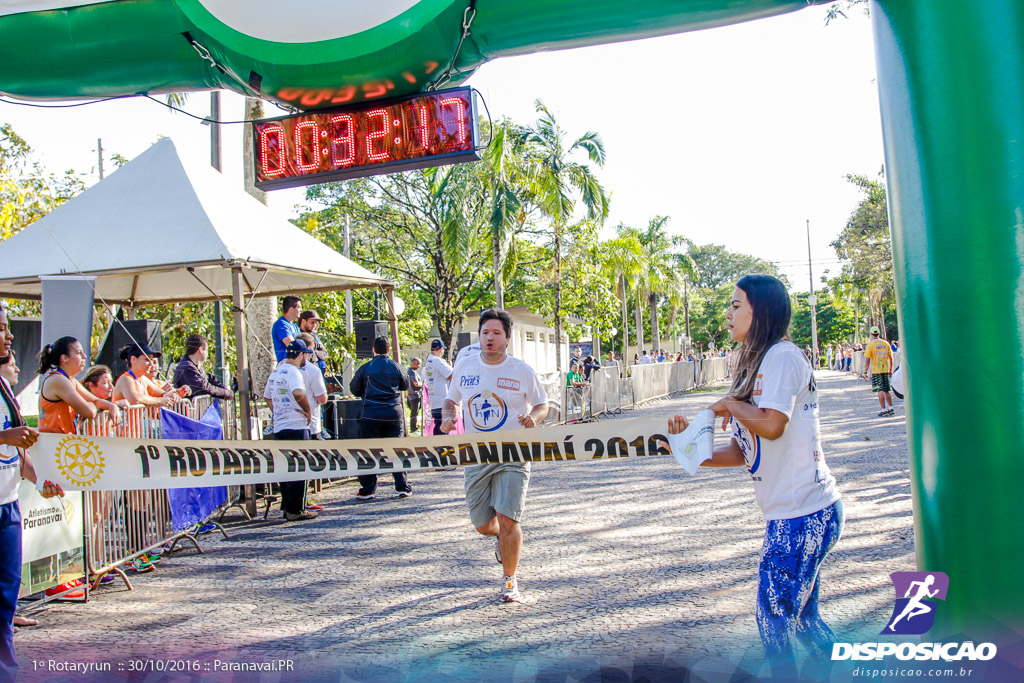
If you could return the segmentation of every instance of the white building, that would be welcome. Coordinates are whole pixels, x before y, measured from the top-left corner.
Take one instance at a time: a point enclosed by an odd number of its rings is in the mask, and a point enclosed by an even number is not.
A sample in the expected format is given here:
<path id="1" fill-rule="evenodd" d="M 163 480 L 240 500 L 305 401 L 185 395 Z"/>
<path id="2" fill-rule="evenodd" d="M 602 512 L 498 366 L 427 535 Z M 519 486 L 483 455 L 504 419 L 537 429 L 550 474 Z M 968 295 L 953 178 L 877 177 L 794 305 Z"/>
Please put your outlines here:
<path id="1" fill-rule="evenodd" d="M 514 320 L 509 348 L 509 354 L 524 361 L 540 374 L 556 372 L 556 347 L 562 355 L 562 367 L 565 371 L 568 367 L 569 349 L 568 339 L 563 329 L 561 344 L 556 344 L 554 328 L 549 326 L 543 316 L 532 312 L 525 306 L 515 306 L 505 309 Z M 465 331 L 477 331 L 480 311 L 471 311 L 466 313 L 464 327 Z M 583 321 L 565 317 L 564 321 L 579 324 Z"/>
<path id="2" fill-rule="evenodd" d="M 513 319 L 512 334 L 508 352 L 512 355 L 525 361 L 540 374 L 552 373 L 556 372 L 555 341 L 555 330 L 546 323 L 543 316 L 532 312 L 525 306 L 514 306 L 506 309 Z M 453 350 L 457 351 L 459 332 L 472 333 L 472 340 L 476 340 L 480 311 L 471 311 L 466 313 L 462 328 L 456 328 L 452 341 Z M 403 362 L 407 363 L 410 357 L 419 357 L 422 361 L 429 353 L 429 339 L 426 344 L 413 346 L 402 349 Z M 561 349 L 563 371 L 567 369 L 570 345 L 563 329 Z M 580 325 L 582 321 L 566 317 L 565 321 Z"/>

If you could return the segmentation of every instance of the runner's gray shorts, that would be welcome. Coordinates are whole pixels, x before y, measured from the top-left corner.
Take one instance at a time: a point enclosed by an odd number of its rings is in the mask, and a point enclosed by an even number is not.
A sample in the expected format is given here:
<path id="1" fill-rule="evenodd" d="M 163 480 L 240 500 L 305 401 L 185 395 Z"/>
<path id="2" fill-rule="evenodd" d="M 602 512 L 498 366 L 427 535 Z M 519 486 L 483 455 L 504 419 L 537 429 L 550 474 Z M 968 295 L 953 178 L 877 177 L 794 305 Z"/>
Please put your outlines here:
<path id="1" fill-rule="evenodd" d="M 530 463 L 502 463 L 498 464 L 474 465 L 465 467 L 465 483 L 466 501 L 470 511 L 471 522 L 476 527 L 484 526 L 494 518 L 496 512 L 520 522 L 525 507 L 526 497 L 530 475 Z"/>

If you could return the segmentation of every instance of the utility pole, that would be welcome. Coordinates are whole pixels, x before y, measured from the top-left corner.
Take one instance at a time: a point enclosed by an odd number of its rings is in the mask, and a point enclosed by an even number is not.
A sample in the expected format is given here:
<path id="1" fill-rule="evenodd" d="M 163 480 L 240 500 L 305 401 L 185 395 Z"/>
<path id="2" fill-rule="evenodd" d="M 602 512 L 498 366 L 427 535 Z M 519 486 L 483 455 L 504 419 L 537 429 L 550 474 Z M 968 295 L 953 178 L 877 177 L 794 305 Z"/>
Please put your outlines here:
<path id="1" fill-rule="evenodd" d="M 102 141 L 99 137 L 97 141 L 98 165 L 98 169 L 99 179 L 104 180 L 103 156 Z"/>
<path id="2" fill-rule="evenodd" d="M 352 335 L 354 331 L 352 300 L 352 293 L 350 289 L 345 289 L 345 331 L 346 335 Z M 345 217 L 344 238 L 344 257 L 351 259 L 351 234 L 349 217 L 346 213 Z M 347 358 L 343 367 L 343 382 L 347 387 L 354 374 L 354 360 L 351 358 Z"/>
<path id="3" fill-rule="evenodd" d="M 810 286 L 810 293 L 808 299 L 811 309 L 812 347 L 812 364 L 816 364 L 818 356 L 818 340 L 816 318 L 816 296 L 814 292 L 814 288 L 813 273 L 811 255 L 811 245 L 809 223 L 809 219 L 806 220 L 808 248 L 808 259 Z"/>
<path id="4" fill-rule="evenodd" d="M 226 386 L 230 386 L 224 362 L 224 344 L 223 305 L 219 298 L 214 303 L 214 328 L 215 374 Z M 222 172 L 221 154 L 221 132 L 219 127 L 220 113 L 220 92 L 215 90 L 210 93 L 211 162 L 211 166 L 218 172 Z"/>
<path id="5" fill-rule="evenodd" d="M 684 289 L 684 313 L 685 335 L 689 341 L 690 338 L 690 319 L 689 314 L 688 291 L 688 283 L 685 277 L 683 281 Z"/>

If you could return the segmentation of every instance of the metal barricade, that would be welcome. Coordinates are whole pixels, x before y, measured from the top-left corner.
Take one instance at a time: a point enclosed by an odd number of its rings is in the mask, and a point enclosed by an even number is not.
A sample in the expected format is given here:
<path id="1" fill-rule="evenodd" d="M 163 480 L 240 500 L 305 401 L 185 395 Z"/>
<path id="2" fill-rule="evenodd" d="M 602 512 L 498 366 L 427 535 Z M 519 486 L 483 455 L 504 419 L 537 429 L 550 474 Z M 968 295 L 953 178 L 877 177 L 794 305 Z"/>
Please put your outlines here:
<path id="1" fill-rule="evenodd" d="M 690 389 L 726 378 L 728 371 L 727 359 L 722 356 L 691 362 L 668 362 L 631 366 L 631 376 L 620 378 L 614 368 L 595 369 L 591 376 L 591 383 L 584 395 L 587 405 L 584 413 L 588 418 L 603 414 L 619 412 L 622 408 Z M 566 420 L 574 419 L 576 413 L 570 413 Z"/>
<path id="2" fill-rule="evenodd" d="M 192 399 L 192 409 L 195 415 L 187 415 L 198 420 L 202 418 L 210 407 L 216 403 L 219 407 L 223 430 L 223 440 L 236 440 L 241 431 L 237 421 L 236 401 L 217 399 L 209 394 Z M 227 486 L 227 498 L 225 503 L 217 514 L 217 526 L 230 508 L 238 508 L 248 520 L 252 519 L 244 504 L 243 493 L 243 487 L 237 486 Z M 183 410 L 191 410 L 187 406 Z"/>
<path id="3" fill-rule="evenodd" d="M 596 369 L 591 373 L 590 396 L 590 417 L 613 413 L 620 413 L 623 406 L 623 389 L 624 381 L 619 375 L 617 367 L 609 367 Z"/>
<path id="4" fill-rule="evenodd" d="M 565 387 L 564 395 L 566 399 L 566 407 L 565 422 L 577 422 L 585 419 L 590 402 L 589 400 L 590 388 L 588 384 L 587 386 L 569 386 Z"/>
<path id="5" fill-rule="evenodd" d="M 171 550 L 182 540 L 190 541 L 201 554 L 201 549 L 193 536 L 186 530 L 175 531 L 172 523 L 167 490 L 150 490 L 96 491 L 84 495 L 85 519 L 85 554 L 88 573 L 93 579 L 93 590 L 97 587 L 101 578 L 109 572 L 116 572 L 131 590 L 131 583 L 121 566 L 155 549 L 168 544 Z M 105 412 L 92 419 L 79 421 L 77 431 L 79 435 L 154 439 L 161 438 L 160 407 L 138 406 L 123 410 L 121 424 L 115 426 Z M 168 409 L 194 419 L 201 417 L 198 406 L 190 401 L 181 401 Z M 110 463 L 113 468 L 119 463 Z"/>

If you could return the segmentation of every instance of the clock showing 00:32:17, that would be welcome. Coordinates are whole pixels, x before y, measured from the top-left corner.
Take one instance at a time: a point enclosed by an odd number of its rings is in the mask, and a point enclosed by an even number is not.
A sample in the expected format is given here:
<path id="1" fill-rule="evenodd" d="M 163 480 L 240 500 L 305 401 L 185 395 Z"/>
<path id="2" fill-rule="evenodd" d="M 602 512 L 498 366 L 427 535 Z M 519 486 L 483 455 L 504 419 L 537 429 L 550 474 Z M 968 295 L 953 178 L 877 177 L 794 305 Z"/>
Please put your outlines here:
<path id="1" fill-rule="evenodd" d="M 362 176 L 479 160 L 474 91 L 470 88 L 457 88 L 424 94 L 253 122 L 255 186 L 267 190 L 308 185 Z"/>

